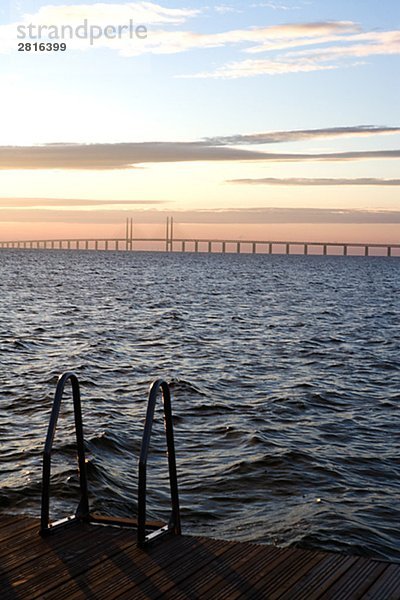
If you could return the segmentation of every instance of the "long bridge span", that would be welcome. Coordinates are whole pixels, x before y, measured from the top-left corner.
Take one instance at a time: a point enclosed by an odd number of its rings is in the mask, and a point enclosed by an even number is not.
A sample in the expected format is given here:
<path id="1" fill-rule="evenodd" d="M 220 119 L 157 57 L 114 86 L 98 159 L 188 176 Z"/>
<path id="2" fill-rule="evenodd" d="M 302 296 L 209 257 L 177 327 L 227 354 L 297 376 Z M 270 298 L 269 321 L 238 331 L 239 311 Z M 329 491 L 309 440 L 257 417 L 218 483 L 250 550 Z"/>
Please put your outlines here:
<path id="1" fill-rule="evenodd" d="M 127 219 L 126 237 L 114 238 L 68 238 L 0 241 L 0 249 L 35 249 L 68 250 L 104 250 L 123 251 L 146 250 L 173 252 L 243 253 L 323 255 L 340 254 L 344 256 L 353 255 L 400 257 L 400 243 L 336 242 L 319 241 L 277 240 L 214 239 L 194 238 L 175 238 L 173 232 L 173 218 L 167 217 L 165 236 L 152 238 L 144 237 L 133 237 L 132 219 Z"/>

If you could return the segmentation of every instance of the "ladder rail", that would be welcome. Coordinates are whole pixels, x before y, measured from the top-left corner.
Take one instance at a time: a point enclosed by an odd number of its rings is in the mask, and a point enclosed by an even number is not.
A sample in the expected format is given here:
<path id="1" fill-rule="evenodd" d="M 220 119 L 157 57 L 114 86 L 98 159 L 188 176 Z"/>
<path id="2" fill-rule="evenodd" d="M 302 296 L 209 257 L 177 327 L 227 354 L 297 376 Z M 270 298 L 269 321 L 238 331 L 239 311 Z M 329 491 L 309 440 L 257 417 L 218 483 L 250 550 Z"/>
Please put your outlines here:
<path id="1" fill-rule="evenodd" d="M 47 534 L 51 529 L 62 524 L 76 520 L 85 521 L 89 520 L 89 506 L 85 451 L 82 419 L 81 400 L 79 381 L 76 375 L 72 372 L 66 372 L 59 377 L 57 384 L 47 432 L 43 455 L 42 487 L 41 522 L 40 533 L 43 535 Z M 65 387 L 68 382 L 70 382 L 72 390 L 76 438 L 79 474 L 80 492 L 80 498 L 78 506 L 74 515 L 55 523 L 51 524 L 49 519 L 51 464 L 51 459 L 54 439 Z"/>
<path id="2" fill-rule="evenodd" d="M 148 542 L 161 535 L 168 533 L 181 534 L 179 499 L 173 427 L 170 387 L 166 381 L 159 379 L 152 384 L 149 391 L 148 404 L 143 434 L 141 450 L 139 460 L 138 503 L 138 525 L 137 542 L 139 546 L 143 546 Z M 166 437 L 170 487 L 171 501 L 171 514 L 167 525 L 149 534 L 146 534 L 146 499 L 147 477 L 147 461 L 149 449 L 156 402 L 160 392 L 162 393 L 162 398 L 164 418 L 164 426 Z"/>

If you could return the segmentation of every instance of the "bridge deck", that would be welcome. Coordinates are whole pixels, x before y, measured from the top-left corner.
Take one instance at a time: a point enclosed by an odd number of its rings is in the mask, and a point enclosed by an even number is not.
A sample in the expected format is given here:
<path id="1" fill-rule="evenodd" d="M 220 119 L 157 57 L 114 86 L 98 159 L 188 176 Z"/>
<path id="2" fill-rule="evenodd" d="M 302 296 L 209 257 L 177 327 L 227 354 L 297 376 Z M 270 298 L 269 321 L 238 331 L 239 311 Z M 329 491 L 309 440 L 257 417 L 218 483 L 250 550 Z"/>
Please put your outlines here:
<path id="1" fill-rule="evenodd" d="M 400 243 L 382 243 L 298 241 L 280 241 L 232 239 L 173 238 L 74 238 L 72 239 L 56 239 L 34 240 L 0 241 L 0 249 L 11 249 L 94 250 L 131 251 L 136 250 L 163 250 L 169 252 L 229 252 L 244 253 L 292 254 L 294 249 L 296 254 L 321 254 L 325 256 L 331 254 L 333 249 L 335 255 L 341 252 L 344 256 L 351 255 L 377 256 L 400 257 Z"/>
<path id="2" fill-rule="evenodd" d="M 59 600 L 124 598 L 128 600 L 164 598 L 183 599 L 269 599 L 278 598 L 290 600 L 301 599 L 396 599 L 400 599 L 400 565 L 356 557 L 290 548 L 284 549 L 247 543 L 239 543 L 187 536 L 169 536 L 142 551 L 136 547 L 134 530 L 105 526 L 82 525 L 56 532 L 43 539 L 38 535 L 38 520 L 26 517 L 2 517 L 0 519 L 0 575 L 2 600 L 33 599 L 55 599 Z"/>

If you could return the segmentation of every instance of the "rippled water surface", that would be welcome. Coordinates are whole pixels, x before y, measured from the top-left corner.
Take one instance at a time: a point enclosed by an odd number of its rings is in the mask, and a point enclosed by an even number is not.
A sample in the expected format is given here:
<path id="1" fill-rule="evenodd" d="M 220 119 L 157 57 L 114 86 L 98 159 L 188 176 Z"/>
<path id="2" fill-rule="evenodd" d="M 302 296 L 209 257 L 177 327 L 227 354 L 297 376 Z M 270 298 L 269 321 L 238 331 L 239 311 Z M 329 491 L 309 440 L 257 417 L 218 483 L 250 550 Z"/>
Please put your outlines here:
<path id="1" fill-rule="evenodd" d="M 0 444 L 0 511 L 40 514 L 41 453 L 57 377 L 64 370 L 74 370 L 81 380 L 88 456 L 88 472 L 92 507 L 108 514 L 136 516 L 137 461 L 149 382 L 161 376 L 171 382 L 183 526 L 185 532 L 283 545 L 291 544 L 400 560 L 400 410 L 400 259 L 393 258 L 89 252 L 3 250 L 0 254 Z M 77 482 L 71 404 L 67 395 L 56 438 L 53 469 L 53 513 L 58 516 L 70 512 L 76 498 Z M 149 506 L 151 516 L 165 518 L 169 509 L 161 418 L 155 423 L 149 479 Z"/>

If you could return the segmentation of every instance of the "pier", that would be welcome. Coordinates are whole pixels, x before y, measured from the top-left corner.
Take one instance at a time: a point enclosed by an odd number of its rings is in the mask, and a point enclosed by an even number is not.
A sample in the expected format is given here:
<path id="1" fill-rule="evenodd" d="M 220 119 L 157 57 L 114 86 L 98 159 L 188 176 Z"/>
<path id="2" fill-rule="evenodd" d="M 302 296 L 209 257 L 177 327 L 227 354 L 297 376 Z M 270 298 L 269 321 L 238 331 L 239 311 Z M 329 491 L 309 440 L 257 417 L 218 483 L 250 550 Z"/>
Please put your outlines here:
<path id="1" fill-rule="evenodd" d="M 44 537 L 39 536 L 39 520 L 31 517 L 0 515 L 0 584 L 2 600 L 59 600 L 166 599 L 258 599 L 315 600 L 332 599 L 349 600 L 358 599 L 381 600 L 398 599 L 400 595 L 400 565 L 370 559 L 295 548 L 280 548 L 249 543 L 240 543 L 186 535 L 170 535 L 144 549 L 137 547 L 135 530 L 128 527 L 80 524 Z"/>
<path id="2" fill-rule="evenodd" d="M 88 250 L 121 251 L 149 250 L 171 252 L 217 253 L 280 254 L 314 255 L 375 256 L 400 257 L 400 243 L 337 242 L 317 241 L 281 240 L 260 240 L 201 238 L 184 238 L 174 237 L 174 223 L 172 217 L 168 217 L 166 223 L 165 237 L 133 237 L 133 219 L 127 219 L 125 237 L 117 238 L 78 238 L 19 240 L 0 241 L 0 249 Z"/>

